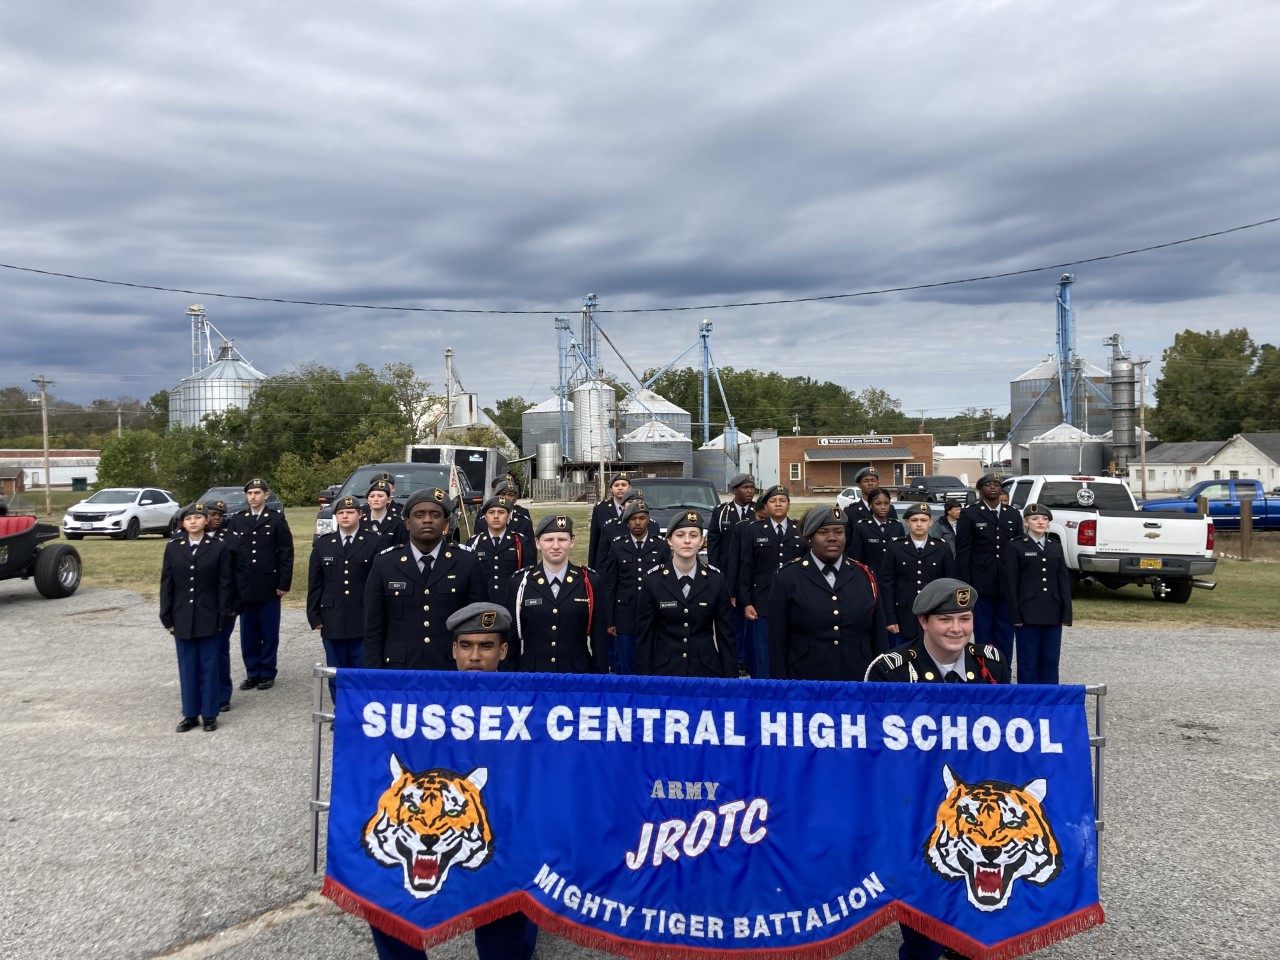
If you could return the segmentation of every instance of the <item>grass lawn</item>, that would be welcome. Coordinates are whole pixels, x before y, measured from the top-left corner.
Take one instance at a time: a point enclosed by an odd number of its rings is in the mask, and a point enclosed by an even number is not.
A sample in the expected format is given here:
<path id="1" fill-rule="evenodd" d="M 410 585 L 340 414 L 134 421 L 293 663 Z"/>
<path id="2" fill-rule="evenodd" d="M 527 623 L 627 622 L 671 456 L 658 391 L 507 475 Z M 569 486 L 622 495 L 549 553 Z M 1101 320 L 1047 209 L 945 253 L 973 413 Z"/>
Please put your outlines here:
<path id="1" fill-rule="evenodd" d="M 1206 624 L 1274 629 L 1276 625 L 1276 597 L 1280 595 L 1280 563 L 1263 561 L 1249 562 L 1220 558 L 1215 579 L 1219 585 L 1214 591 L 1195 590 L 1187 604 L 1156 602 L 1149 588 L 1131 586 L 1115 591 L 1098 586 L 1085 589 L 1074 605 L 1076 623 L 1166 623 L 1172 625 Z M 103 538 L 88 538 L 76 544 L 84 561 L 84 581 L 87 585 L 135 590 L 151 598 L 157 597 L 162 555 L 167 538 L 148 535 L 135 541 L 115 541 Z M 295 540 L 295 573 L 293 590 L 285 597 L 285 606 L 300 608 L 305 605 L 306 574 L 316 512 L 315 508 L 289 508 L 286 512 Z M 585 563 L 588 545 L 590 505 L 578 504 L 557 508 L 573 519 L 576 537 L 572 558 L 577 563 Z M 536 520 L 549 511 L 536 504 L 530 506 Z M 1254 554 L 1270 555 L 1273 547 Z"/>

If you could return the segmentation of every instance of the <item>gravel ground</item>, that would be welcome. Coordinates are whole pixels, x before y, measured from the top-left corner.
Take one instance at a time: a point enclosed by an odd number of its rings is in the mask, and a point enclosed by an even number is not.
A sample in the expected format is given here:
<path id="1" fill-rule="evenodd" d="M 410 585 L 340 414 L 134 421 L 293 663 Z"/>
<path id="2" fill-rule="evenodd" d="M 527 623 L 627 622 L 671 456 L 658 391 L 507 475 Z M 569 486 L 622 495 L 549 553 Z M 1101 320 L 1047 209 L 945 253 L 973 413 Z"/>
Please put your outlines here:
<path id="1" fill-rule="evenodd" d="M 0 957 L 11 960 L 150 958 L 256 960 L 302 957 L 324 960 L 373 957 L 367 928 L 326 904 L 309 864 L 310 666 L 323 654 L 300 611 L 284 611 L 280 681 L 271 692 L 238 692 L 217 733 L 175 734 L 179 692 L 172 641 L 160 626 L 154 606 L 132 592 L 85 588 L 68 600 L 44 601 L 29 582 L 0 582 L 0 803 L 5 821 L 0 836 Z M 1105 926 L 1040 953 L 1051 958 L 1274 958 L 1280 954 L 1280 869 L 1275 866 L 1279 818 L 1270 808 L 1280 771 L 1280 632 L 1198 628 L 1173 630 L 1150 627 L 1069 629 L 1062 668 L 1065 681 L 1107 683 L 1106 824 L 1102 840 Z M 545 960 L 602 956 L 544 934 L 536 956 Z M 897 937 L 891 928 L 848 955 L 878 960 L 896 957 Z M 467 937 L 431 951 L 433 958 L 475 957 Z"/>

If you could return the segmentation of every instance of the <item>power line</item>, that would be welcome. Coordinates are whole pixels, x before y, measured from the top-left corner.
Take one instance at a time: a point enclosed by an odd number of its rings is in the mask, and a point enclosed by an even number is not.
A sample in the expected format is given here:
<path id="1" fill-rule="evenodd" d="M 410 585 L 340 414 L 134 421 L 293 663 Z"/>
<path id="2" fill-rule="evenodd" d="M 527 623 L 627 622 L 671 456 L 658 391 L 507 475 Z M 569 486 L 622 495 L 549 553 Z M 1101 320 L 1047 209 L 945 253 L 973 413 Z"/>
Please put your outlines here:
<path id="1" fill-rule="evenodd" d="M 1112 253 L 1041 266 L 956 279 L 864 290 L 856 292 L 743 302 L 639 308 L 600 309 L 599 313 L 628 314 L 698 311 L 829 301 L 939 288 L 1026 275 L 1122 258 L 1210 239 L 1280 222 L 1280 216 L 1180 239 Z M 429 307 L 348 303 L 204 291 L 85 276 L 0 262 L 0 268 L 56 278 L 160 292 L 177 293 L 200 297 L 334 308 L 425 313 L 495 315 L 554 315 L 563 313 L 563 309 L 533 310 Z"/>

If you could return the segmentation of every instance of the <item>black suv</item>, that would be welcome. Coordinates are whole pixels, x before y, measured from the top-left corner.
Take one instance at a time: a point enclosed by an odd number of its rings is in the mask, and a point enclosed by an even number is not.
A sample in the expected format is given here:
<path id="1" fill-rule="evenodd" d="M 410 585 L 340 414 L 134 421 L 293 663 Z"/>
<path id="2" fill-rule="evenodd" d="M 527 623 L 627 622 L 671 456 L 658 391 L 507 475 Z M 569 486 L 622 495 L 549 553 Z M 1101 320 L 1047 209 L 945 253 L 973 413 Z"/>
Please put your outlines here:
<path id="1" fill-rule="evenodd" d="M 450 535 L 456 541 L 466 541 L 473 531 L 475 515 L 480 498 L 473 490 L 466 476 L 454 466 L 448 464 L 402 463 L 366 464 L 354 470 L 318 513 L 315 530 L 316 537 L 331 533 L 337 528 L 333 517 L 332 502 L 349 495 L 354 496 L 362 502 L 370 486 L 384 471 L 393 477 L 395 485 L 395 499 L 403 509 L 410 494 L 419 489 L 435 486 L 447 490 L 455 502 L 455 509 L 450 518 Z"/>
<path id="2" fill-rule="evenodd" d="M 711 513 L 720 502 L 719 496 L 713 484 L 708 480 L 692 478 L 661 477 L 631 477 L 630 481 L 633 489 L 640 491 L 649 509 L 650 518 L 658 523 L 664 536 L 668 524 L 676 514 L 692 509 L 697 510 L 703 517 L 704 524 L 709 524 Z"/>
<path id="3" fill-rule="evenodd" d="M 945 475 L 911 477 L 909 484 L 899 489 L 899 501 L 943 503 L 948 500 L 957 500 L 965 504 L 976 502 L 976 493 L 962 482 L 958 477 Z"/>

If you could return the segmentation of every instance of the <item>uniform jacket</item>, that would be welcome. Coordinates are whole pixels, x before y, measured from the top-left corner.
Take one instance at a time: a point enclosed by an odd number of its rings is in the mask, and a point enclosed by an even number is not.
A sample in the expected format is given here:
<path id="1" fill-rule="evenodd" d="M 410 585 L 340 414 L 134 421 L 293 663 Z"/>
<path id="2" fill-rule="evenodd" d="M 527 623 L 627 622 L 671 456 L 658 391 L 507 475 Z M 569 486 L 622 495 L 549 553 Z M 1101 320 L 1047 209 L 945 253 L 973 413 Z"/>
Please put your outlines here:
<path id="1" fill-rule="evenodd" d="M 892 541 L 887 548 L 881 568 L 880 582 L 886 601 L 886 611 L 889 625 L 898 625 L 903 617 L 912 618 L 911 607 L 917 595 L 924 586 L 936 579 L 955 577 L 954 560 L 950 546 L 939 540 L 927 539 L 923 550 L 918 550 L 909 536 Z"/>
<path id="2" fill-rule="evenodd" d="M 845 681 L 861 679 L 875 655 L 888 649 L 886 626 L 875 575 L 864 565 L 844 557 L 837 572 L 834 587 L 829 585 L 810 555 L 786 565 L 774 579 L 768 609 L 769 665 L 770 679 L 833 680 Z"/>
<path id="3" fill-rule="evenodd" d="M 509 607 L 514 621 L 508 639 L 510 660 L 517 669 L 524 672 L 580 673 L 608 673 L 608 637 L 599 579 L 592 570 L 569 563 L 557 598 L 553 593 L 544 568 L 540 563 L 517 572 L 512 582 Z"/>
<path id="4" fill-rule="evenodd" d="M 787 517 L 787 529 L 781 536 L 776 533 L 772 519 L 754 520 L 742 525 L 735 532 L 738 542 L 739 557 L 736 590 L 738 605 L 743 608 L 752 604 L 758 616 L 767 616 L 771 585 L 778 570 L 792 561 L 805 555 L 809 549 L 807 543 L 800 535 L 800 524 Z"/>
<path id="5" fill-rule="evenodd" d="M 480 566 L 469 548 L 449 543 L 447 539 L 442 542 L 429 574 L 425 578 L 408 545 L 386 548 L 373 560 L 365 589 L 364 659 L 366 668 L 456 670 L 452 652 L 452 635 L 446 627 L 447 617 L 468 604 L 488 599 Z"/>
<path id="6" fill-rule="evenodd" d="M 166 629 L 172 628 L 178 639 L 192 639 L 218 635 L 230 610 L 233 594 L 232 563 L 230 551 L 218 540 L 205 536 L 195 550 L 184 532 L 166 545 L 162 563 L 159 604 L 160 619 Z"/>
<path id="7" fill-rule="evenodd" d="M 738 560 L 735 540 L 733 536 L 736 527 L 741 523 L 753 521 L 756 517 L 750 503 L 745 507 L 745 517 L 740 515 L 740 509 L 736 501 L 731 500 L 717 505 L 710 517 L 707 535 L 707 550 L 709 563 L 721 570 L 727 581 L 731 584 L 736 580 L 735 573 Z"/>
<path id="8" fill-rule="evenodd" d="M 488 600 L 506 606 L 512 577 L 518 570 L 537 562 L 537 554 L 531 539 L 515 531 L 510 524 L 504 529 L 496 548 L 487 527 L 473 537 L 468 543 L 483 571 Z"/>
<path id="9" fill-rule="evenodd" d="M 386 513 L 386 518 L 394 518 L 403 519 L 403 508 L 401 503 L 393 497 L 387 502 Z M 367 502 L 360 507 L 362 516 L 366 520 L 370 519 L 371 510 Z"/>
<path id="10" fill-rule="evenodd" d="M 867 501 L 861 497 L 850 503 L 844 512 L 851 522 L 855 523 L 864 519 L 870 520 L 873 515 Z M 895 507 L 891 502 L 888 515 L 888 519 L 897 519 L 898 515 Z"/>
<path id="11" fill-rule="evenodd" d="M 206 530 L 205 536 L 215 539 L 222 544 L 230 559 L 232 575 L 231 588 L 231 594 L 228 604 L 228 613 L 223 624 L 224 631 L 231 629 L 241 607 L 236 580 L 237 563 L 236 551 L 238 544 L 238 538 L 231 533 L 224 520 L 224 524 L 214 531 Z"/>
<path id="12" fill-rule="evenodd" d="M 598 562 L 599 553 L 606 539 L 604 535 L 604 526 L 611 520 L 620 520 L 621 510 L 611 496 L 595 504 L 592 509 L 589 534 L 588 567 L 595 568 Z"/>
<path id="13" fill-rule="evenodd" d="M 924 637 L 897 646 L 876 658 L 866 672 L 864 680 L 874 682 L 944 682 L 924 644 Z M 964 650 L 964 683 L 1009 683 L 1009 668 L 994 645 L 981 645 L 969 643 Z"/>
<path id="14" fill-rule="evenodd" d="M 373 561 L 384 547 L 382 539 L 361 526 L 355 531 L 350 548 L 344 548 L 341 530 L 314 540 L 309 561 L 306 611 L 310 627 L 322 627 L 322 636 L 327 639 L 358 639 L 364 636 L 364 595 L 366 583 Z"/>
<path id="15" fill-rule="evenodd" d="M 1047 534 L 1042 551 L 1030 536 L 1023 536 L 1006 544 L 1003 553 L 1004 595 L 1009 605 L 1010 623 L 1043 626 L 1072 624 L 1072 606 L 1070 577 L 1062 546 L 1054 535 Z"/>
<path id="16" fill-rule="evenodd" d="M 888 546 L 892 540 L 906 536 L 906 532 L 901 522 L 890 517 L 883 526 L 871 519 L 862 519 L 846 525 L 846 556 L 865 564 L 878 574 L 885 556 Z"/>
<path id="17" fill-rule="evenodd" d="M 1021 518 L 1017 509 L 1007 506 L 1000 507 L 998 520 L 995 511 L 983 501 L 963 507 L 959 518 L 956 539 L 956 577 L 977 589 L 981 598 L 992 599 L 1003 596 L 1002 560 L 1006 543 L 1021 536 L 1023 531 Z"/>
<path id="18" fill-rule="evenodd" d="M 235 513 L 226 519 L 228 530 L 238 539 L 233 553 L 236 563 L 236 586 L 239 603 L 262 603 L 277 599 L 277 590 L 288 591 L 291 586 L 294 558 L 294 547 L 292 535 L 286 519 L 280 511 L 265 507 L 256 518 L 248 509 Z"/>
<path id="19" fill-rule="evenodd" d="M 388 509 L 387 513 L 381 520 L 376 522 L 371 519 L 366 512 L 362 513 L 361 529 L 379 540 L 383 548 L 390 546 L 407 544 L 409 540 L 407 529 L 400 514 L 394 514 Z"/>
<path id="20" fill-rule="evenodd" d="M 645 675 L 737 678 L 738 674 L 732 616 L 728 586 L 721 572 L 713 566 L 696 566 L 688 597 L 685 597 L 675 569 L 669 562 L 648 570 L 638 599 L 636 672 Z"/>
<path id="21" fill-rule="evenodd" d="M 508 527 L 514 531 L 525 535 L 531 543 L 535 538 L 535 529 L 530 512 L 523 506 L 516 504 L 511 507 Z M 477 523 L 483 523 L 478 518 Z"/>
<path id="22" fill-rule="evenodd" d="M 669 560 L 671 553 L 668 543 L 650 533 L 638 547 L 629 531 L 624 535 L 611 540 L 602 555 L 600 574 L 607 627 L 614 627 L 619 635 L 637 636 L 637 612 L 646 572 Z"/>

